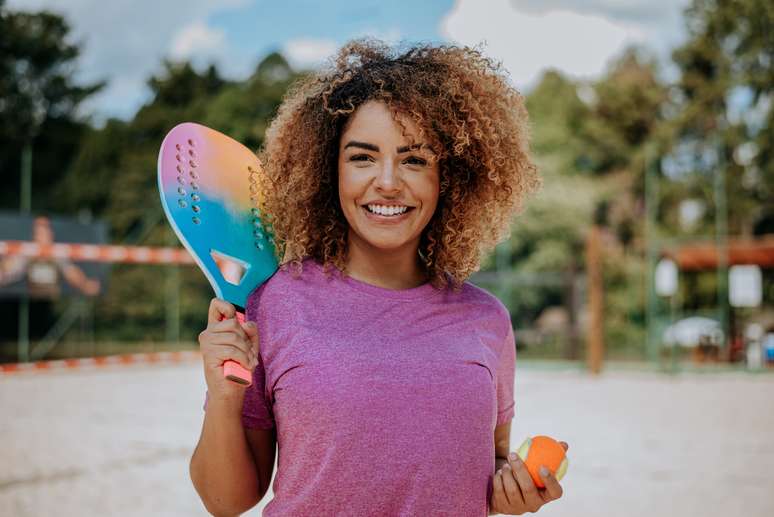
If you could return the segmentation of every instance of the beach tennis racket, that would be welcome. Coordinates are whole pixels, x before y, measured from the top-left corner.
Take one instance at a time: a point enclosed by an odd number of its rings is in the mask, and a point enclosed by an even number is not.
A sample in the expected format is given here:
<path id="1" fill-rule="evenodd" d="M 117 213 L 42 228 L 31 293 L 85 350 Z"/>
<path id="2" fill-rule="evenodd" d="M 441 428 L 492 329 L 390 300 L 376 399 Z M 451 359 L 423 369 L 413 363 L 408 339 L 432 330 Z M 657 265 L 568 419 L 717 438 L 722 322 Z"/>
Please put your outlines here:
<path id="1" fill-rule="evenodd" d="M 217 297 L 235 305 L 239 322 L 244 322 L 244 312 L 248 296 L 251 291 L 271 277 L 278 267 L 270 225 L 266 224 L 258 207 L 259 191 L 256 180 L 263 171 L 257 156 L 245 146 L 223 134 L 200 124 L 186 122 L 175 126 L 163 139 L 158 158 L 158 188 L 166 217 L 180 241 L 191 254 L 213 288 Z M 252 373 L 234 360 L 228 360 L 223 364 L 224 376 L 230 380 L 249 386 L 252 382 Z"/>

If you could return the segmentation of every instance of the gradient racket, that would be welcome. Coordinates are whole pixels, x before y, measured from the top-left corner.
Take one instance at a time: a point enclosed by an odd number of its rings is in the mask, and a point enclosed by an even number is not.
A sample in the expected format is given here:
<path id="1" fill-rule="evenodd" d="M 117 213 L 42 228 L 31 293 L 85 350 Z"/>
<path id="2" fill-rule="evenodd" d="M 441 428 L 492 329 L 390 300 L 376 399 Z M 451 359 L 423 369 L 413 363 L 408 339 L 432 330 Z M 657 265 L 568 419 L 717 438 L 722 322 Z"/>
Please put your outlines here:
<path id="1" fill-rule="evenodd" d="M 269 278 L 277 269 L 273 240 L 269 226 L 261 218 L 256 180 L 263 171 L 257 156 L 247 148 L 230 137 L 200 124 L 186 122 L 175 126 L 163 139 L 158 158 L 158 184 L 162 205 L 168 220 L 180 241 L 191 254 L 211 285 L 217 297 L 229 302 L 236 307 L 239 321 L 244 322 L 244 310 L 249 293 Z M 229 360 L 223 364 L 224 376 L 233 381 L 250 386 L 252 382 L 252 373 L 235 361 Z"/>

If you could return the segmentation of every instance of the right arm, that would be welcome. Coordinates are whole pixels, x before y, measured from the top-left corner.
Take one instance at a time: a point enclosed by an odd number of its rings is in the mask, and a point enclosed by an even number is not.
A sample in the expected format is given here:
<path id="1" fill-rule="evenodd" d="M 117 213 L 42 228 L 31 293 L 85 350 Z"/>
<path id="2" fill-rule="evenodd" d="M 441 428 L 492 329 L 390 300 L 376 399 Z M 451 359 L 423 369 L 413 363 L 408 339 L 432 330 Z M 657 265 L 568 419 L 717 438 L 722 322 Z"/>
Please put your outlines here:
<path id="1" fill-rule="evenodd" d="M 276 440 L 275 430 L 248 429 L 243 427 L 241 416 L 246 387 L 223 378 L 223 362 L 227 359 L 235 360 L 251 371 L 255 366 L 258 351 L 257 330 L 254 324 L 248 322 L 244 327 L 236 323 L 234 307 L 226 302 L 215 299 L 210 304 L 207 329 L 199 335 L 209 396 L 201 435 L 190 463 L 190 475 L 195 488 L 207 510 L 216 517 L 238 515 L 256 505 L 266 493 L 273 471 Z"/>
<path id="2" fill-rule="evenodd" d="M 194 486 L 207 510 L 213 515 L 219 517 L 239 515 L 256 505 L 266 492 L 260 486 L 258 470 L 247 441 L 240 415 L 227 405 L 210 400 L 206 412 L 201 436 L 190 462 L 190 475 Z"/>

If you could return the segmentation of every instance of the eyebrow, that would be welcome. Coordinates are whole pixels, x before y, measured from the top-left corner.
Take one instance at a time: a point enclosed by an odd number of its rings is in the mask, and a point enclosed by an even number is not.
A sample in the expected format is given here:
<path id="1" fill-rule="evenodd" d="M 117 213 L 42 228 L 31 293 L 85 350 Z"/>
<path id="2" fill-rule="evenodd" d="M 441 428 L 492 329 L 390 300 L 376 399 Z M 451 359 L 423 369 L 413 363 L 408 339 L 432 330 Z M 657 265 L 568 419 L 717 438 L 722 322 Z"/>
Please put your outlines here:
<path id="1" fill-rule="evenodd" d="M 350 141 L 345 145 L 344 149 L 351 147 L 356 147 L 376 152 L 379 152 L 379 147 L 373 144 L 363 142 L 355 141 Z M 425 144 L 415 144 L 411 146 L 402 146 L 397 148 L 397 153 L 404 153 L 414 149 L 418 149 L 422 148 Z"/>

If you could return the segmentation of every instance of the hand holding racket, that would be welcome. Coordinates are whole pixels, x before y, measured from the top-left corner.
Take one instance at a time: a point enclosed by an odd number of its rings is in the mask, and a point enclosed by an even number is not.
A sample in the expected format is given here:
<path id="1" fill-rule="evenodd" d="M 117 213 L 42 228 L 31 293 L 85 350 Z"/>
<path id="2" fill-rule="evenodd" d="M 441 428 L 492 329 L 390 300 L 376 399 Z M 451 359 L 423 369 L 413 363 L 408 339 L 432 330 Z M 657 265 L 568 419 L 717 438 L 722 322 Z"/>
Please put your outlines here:
<path id="1" fill-rule="evenodd" d="M 191 254 L 213 288 L 217 297 L 230 303 L 236 310 L 235 321 L 223 323 L 244 330 L 244 309 L 249 293 L 271 277 L 277 269 L 273 237 L 258 208 L 260 200 L 257 179 L 263 172 L 256 155 L 240 143 L 216 131 L 196 123 L 182 123 L 171 129 L 162 143 L 158 160 L 158 184 L 163 208 L 170 224 L 181 242 Z M 223 374 L 227 379 L 249 386 L 252 382 L 252 373 L 237 362 L 229 359 L 223 362 Z M 221 317 L 230 313 L 226 308 Z"/>
<path id="2" fill-rule="evenodd" d="M 250 372 L 254 370 L 258 360 L 259 347 L 257 327 L 251 322 L 240 323 L 236 318 L 236 309 L 232 304 L 214 297 L 210 302 L 206 329 L 199 334 L 198 339 L 200 346 L 207 389 L 207 400 L 217 399 L 230 403 L 236 402 L 241 410 L 245 385 L 229 380 L 223 373 L 223 366 L 227 361 L 236 363 Z"/>

